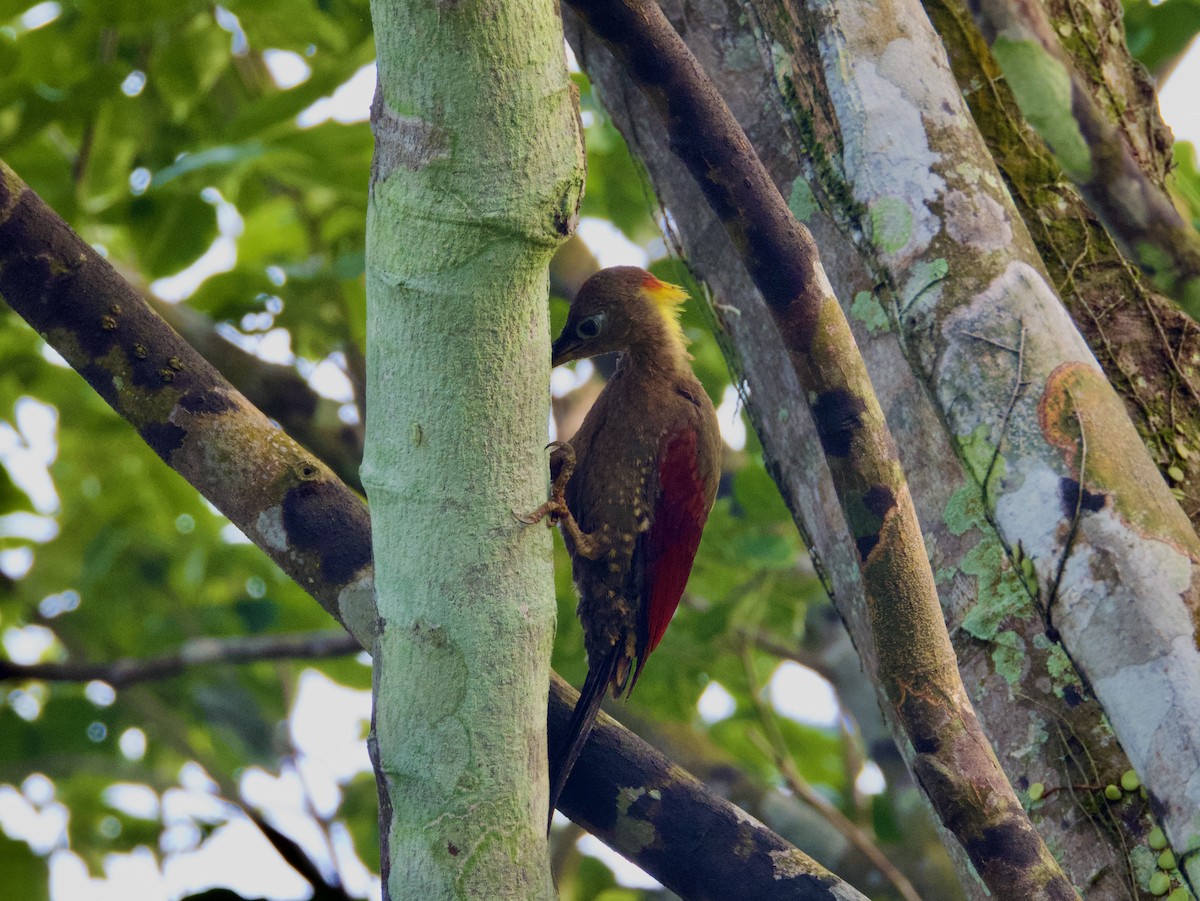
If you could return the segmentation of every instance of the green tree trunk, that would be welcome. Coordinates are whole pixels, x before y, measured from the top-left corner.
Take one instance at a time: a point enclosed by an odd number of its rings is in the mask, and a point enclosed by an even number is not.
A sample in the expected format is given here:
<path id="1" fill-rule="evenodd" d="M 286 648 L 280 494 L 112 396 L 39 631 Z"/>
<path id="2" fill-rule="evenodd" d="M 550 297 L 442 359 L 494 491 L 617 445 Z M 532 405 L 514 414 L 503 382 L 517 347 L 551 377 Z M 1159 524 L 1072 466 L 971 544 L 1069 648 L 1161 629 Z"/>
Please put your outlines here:
<path id="1" fill-rule="evenodd" d="M 552 898 L 545 839 L 547 690 L 554 621 L 548 533 L 517 524 L 512 511 L 537 507 L 545 493 L 548 355 L 547 266 L 552 252 L 572 229 L 582 186 L 582 156 L 574 94 L 567 76 L 558 11 L 550 2 L 437 4 L 373 3 L 380 82 L 371 114 L 376 140 L 368 218 L 368 423 L 363 478 L 371 503 L 380 628 L 375 648 L 375 709 L 371 746 L 379 786 L 385 898 Z"/>

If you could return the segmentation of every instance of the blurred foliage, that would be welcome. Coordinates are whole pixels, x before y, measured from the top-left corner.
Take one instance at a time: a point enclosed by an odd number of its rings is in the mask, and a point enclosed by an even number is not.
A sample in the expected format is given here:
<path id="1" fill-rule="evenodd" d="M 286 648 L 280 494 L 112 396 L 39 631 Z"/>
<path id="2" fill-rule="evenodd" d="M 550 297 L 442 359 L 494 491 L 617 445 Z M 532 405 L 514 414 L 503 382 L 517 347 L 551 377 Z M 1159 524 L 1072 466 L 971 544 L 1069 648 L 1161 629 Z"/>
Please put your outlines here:
<path id="1" fill-rule="evenodd" d="M 367 0 L 250 0 L 217 7 L 189 0 L 106 3 L 71 0 L 36 5 L 0 0 L 0 156 L 124 273 L 143 286 L 189 267 L 218 238 L 220 214 L 238 251 L 231 269 L 207 278 L 187 303 L 251 337 L 283 328 L 303 368 L 364 341 L 363 240 L 372 135 L 366 122 L 298 125 L 297 115 L 328 96 L 374 58 Z M 104 661 L 164 653 L 193 638 L 282 633 L 329 627 L 327 615 L 157 458 L 7 307 L 0 309 L 0 567 L 0 630 L 6 655 L 29 637 L 45 639 L 39 659 Z M 66 810 L 68 827 L 53 845 L 77 853 L 94 877 L 104 873 L 108 856 L 148 847 L 159 863 L 197 849 L 236 809 L 223 803 L 206 813 L 168 814 L 165 798 L 179 793 L 185 763 L 198 762 L 216 783 L 206 790 L 232 799 L 239 775 L 254 764 L 278 776 L 295 753 L 285 724 L 301 672 L 311 664 L 342 685 L 368 690 L 369 668 L 351 660 L 199 668 L 177 678 L 121 690 L 36 681 L 0 684 L 0 792 L 31 811 Z M 714 748 L 714 768 L 732 760 L 764 804 L 753 812 L 767 818 L 769 804 L 791 805 L 776 829 L 798 818 L 776 771 L 754 740 L 762 725 L 745 676 L 746 653 L 763 685 L 788 652 L 821 653 L 805 624 L 825 601 L 751 432 L 744 449 L 727 449 L 724 479 L 680 614 L 624 710 L 632 720 L 661 725 L 699 769 L 701 748 Z M 577 75 L 587 132 L 589 175 L 583 215 L 608 219 L 637 245 L 652 248 L 654 272 L 701 295 L 681 261 L 662 254 L 658 209 L 646 179 L 581 75 Z M 784 721 L 780 723 L 801 775 L 867 829 L 881 824 L 912 860 L 927 860 L 937 840 L 898 822 L 892 793 L 863 805 L 853 789 L 863 753 L 846 729 Z M 321 824 L 348 834 L 361 861 L 378 874 L 376 792 L 369 772 L 340 784 L 335 809 Z M 0 832 L 0 864 L 6 897 L 47 898 L 47 846 Z M 584 659 L 568 560 L 556 539 L 556 582 L 560 619 L 554 666 L 576 685 L 583 681 Z M 703 303 L 692 302 L 683 314 L 698 376 L 719 405 L 730 385 L 729 372 Z M 606 865 L 567 848 L 561 886 L 564 899 L 631 899 L 661 894 L 622 888 Z M 146 786 L 161 803 L 144 818 L 115 803 L 110 789 L 118 783 Z M 697 700 L 715 680 L 730 694 L 728 715 L 711 725 L 699 718 Z M 307 67 L 307 78 L 284 90 L 271 75 L 269 51 L 285 51 L 293 68 Z M 35 490 L 42 454 L 55 495 Z M 843 872 L 853 858 L 834 848 L 825 863 Z M 33 773 L 51 780 L 51 798 L 40 797 Z M 567 306 L 556 298 L 551 308 L 556 330 Z M 904 817 L 924 815 L 909 799 Z M 873 881 L 873 898 L 893 897 Z M 237 897 L 220 889 L 197 897 Z"/>
<path id="2" fill-rule="evenodd" d="M 1200 0 L 1162 0 L 1156 3 L 1149 0 L 1123 0 L 1126 41 L 1131 52 L 1158 80 L 1168 73 L 1200 31 Z"/>

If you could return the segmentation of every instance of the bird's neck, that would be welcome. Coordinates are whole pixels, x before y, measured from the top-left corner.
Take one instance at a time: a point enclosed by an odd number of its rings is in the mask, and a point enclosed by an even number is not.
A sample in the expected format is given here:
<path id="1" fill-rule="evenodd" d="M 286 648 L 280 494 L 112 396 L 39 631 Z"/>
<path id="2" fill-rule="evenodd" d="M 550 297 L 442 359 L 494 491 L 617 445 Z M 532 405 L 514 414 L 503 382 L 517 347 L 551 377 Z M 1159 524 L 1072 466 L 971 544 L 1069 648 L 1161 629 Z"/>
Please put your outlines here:
<path id="1" fill-rule="evenodd" d="M 690 356 L 686 349 L 685 340 L 677 319 L 673 313 L 654 310 L 652 315 L 640 323 L 637 330 L 638 340 L 626 347 L 621 356 L 621 365 L 633 374 L 651 378 L 658 377 L 671 377 L 681 373 L 691 373 Z"/>
<path id="2" fill-rule="evenodd" d="M 652 380 L 661 379 L 672 379 L 681 374 L 691 374 L 690 358 L 681 342 L 641 342 L 627 348 L 621 355 L 618 368 L 633 377 Z"/>

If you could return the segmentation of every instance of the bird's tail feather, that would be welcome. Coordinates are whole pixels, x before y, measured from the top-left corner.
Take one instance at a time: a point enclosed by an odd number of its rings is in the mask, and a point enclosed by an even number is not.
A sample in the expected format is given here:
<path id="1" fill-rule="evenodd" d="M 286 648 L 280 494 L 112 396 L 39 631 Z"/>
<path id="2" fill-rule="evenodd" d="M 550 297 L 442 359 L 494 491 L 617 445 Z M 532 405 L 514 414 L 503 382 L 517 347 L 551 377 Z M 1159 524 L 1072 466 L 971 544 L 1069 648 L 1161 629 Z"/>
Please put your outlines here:
<path id="1" fill-rule="evenodd" d="M 620 642 L 612 647 L 599 666 L 590 668 L 566 731 L 551 768 L 551 784 L 548 829 L 560 796 L 575 764 L 590 735 L 602 701 L 623 657 L 624 643 Z"/>

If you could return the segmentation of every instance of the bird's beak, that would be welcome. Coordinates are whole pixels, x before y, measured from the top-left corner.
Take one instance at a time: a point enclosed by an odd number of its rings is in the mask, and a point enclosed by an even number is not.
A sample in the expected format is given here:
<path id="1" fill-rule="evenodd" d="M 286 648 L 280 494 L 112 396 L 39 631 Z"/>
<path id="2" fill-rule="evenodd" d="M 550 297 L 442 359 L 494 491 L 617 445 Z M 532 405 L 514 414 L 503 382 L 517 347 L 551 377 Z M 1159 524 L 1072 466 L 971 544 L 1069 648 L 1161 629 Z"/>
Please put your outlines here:
<path id="1" fill-rule="evenodd" d="M 578 342 L 567 335 L 565 331 L 552 345 L 552 368 L 571 361 L 577 358 L 575 352 L 578 348 Z"/>

